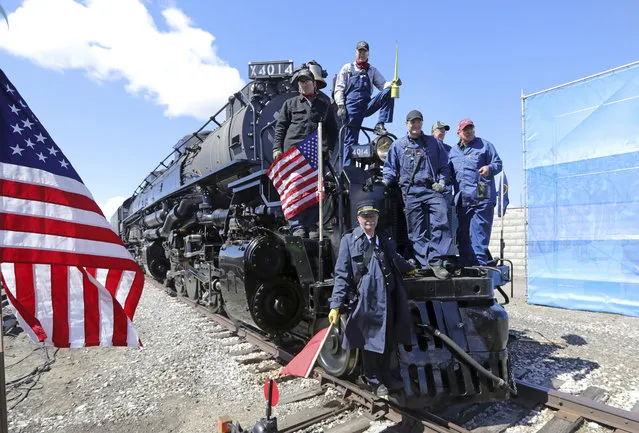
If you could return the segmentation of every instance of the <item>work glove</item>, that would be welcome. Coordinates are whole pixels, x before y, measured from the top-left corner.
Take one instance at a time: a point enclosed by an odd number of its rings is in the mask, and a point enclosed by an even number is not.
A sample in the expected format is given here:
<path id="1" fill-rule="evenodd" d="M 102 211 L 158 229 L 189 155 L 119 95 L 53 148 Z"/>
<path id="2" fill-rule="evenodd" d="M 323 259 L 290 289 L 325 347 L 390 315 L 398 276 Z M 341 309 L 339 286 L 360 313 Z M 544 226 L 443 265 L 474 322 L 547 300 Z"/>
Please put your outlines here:
<path id="1" fill-rule="evenodd" d="M 280 148 L 275 147 L 272 152 L 273 160 L 274 160 L 282 154 L 282 150 L 278 149 Z"/>
<path id="2" fill-rule="evenodd" d="M 406 274 L 406 276 L 411 277 L 418 275 L 419 269 L 414 269 L 409 271 Z"/>
<path id="3" fill-rule="evenodd" d="M 329 323 L 333 325 L 337 325 L 339 322 L 340 315 L 339 308 L 335 308 L 331 309 L 328 316 L 329 322 Z"/>
<path id="4" fill-rule="evenodd" d="M 444 192 L 445 188 L 445 183 L 442 181 L 434 183 L 433 183 L 431 187 L 434 191 L 441 193 Z"/>
<path id="5" fill-rule="evenodd" d="M 337 114 L 339 118 L 343 121 L 345 121 L 347 116 L 347 114 L 346 109 L 344 105 L 339 105 L 338 108 Z"/>

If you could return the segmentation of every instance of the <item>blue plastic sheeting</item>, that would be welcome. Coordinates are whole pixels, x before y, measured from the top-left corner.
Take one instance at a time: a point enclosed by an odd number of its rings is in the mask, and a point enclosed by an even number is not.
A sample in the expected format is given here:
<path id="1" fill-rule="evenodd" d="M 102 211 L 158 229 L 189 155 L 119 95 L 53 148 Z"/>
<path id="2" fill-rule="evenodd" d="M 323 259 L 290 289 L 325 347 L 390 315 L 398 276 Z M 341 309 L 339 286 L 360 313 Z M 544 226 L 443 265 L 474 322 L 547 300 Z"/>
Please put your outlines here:
<path id="1" fill-rule="evenodd" d="M 530 303 L 574 309 L 617 313 L 639 317 L 639 64 L 525 98 L 525 146 L 528 218 L 528 299 Z"/>

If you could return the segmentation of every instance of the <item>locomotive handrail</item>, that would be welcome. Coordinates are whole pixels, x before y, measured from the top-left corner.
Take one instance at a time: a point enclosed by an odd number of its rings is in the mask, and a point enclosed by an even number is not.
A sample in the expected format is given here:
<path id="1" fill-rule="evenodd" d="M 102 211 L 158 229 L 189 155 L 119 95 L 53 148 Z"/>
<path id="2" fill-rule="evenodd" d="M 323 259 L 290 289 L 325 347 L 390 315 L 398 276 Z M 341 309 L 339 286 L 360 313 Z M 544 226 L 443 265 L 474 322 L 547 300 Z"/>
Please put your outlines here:
<path id="1" fill-rule="evenodd" d="M 260 141 L 261 161 L 261 168 L 264 169 L 264 154 L 263 143 L 264 145 L 262 138 L 265 131 L 265 130 L 274 125 L 277 121 L 277 119 L 275 119 L 265 125 L 260 131 Z"/>
<path id="2" fill-rule="evenodd" d="M 257 125 L 256 112 L 255 108 L 252 102 L 240 91 L 235 94 L 240 96 L 240 101 L 251 107 L 253 120 L 252 124 L 253 132 L 251 135 L 253 142 L 253 148 L 254 154 L 253 159 L 257 159 L 257 148 L 255 140 L 255 129 Z M 263 157 L 263 151 L 261 155 Z M 261 142 L 261 135 L 260 140 Z"/>

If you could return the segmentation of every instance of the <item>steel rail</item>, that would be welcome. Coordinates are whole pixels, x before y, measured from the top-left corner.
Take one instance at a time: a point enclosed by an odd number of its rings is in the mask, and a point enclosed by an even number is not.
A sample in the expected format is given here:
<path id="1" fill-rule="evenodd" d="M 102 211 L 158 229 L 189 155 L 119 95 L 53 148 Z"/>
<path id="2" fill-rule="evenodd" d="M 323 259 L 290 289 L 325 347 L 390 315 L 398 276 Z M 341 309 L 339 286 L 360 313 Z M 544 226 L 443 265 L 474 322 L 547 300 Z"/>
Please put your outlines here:
<path id="1" fill-rule="evenodd" d="M 585 398 L 566 393 L 521 381 L 517 381 L 517 386 L 519 393 L 518 398 L 528 400 L 564 412 L 568 412 L 573 414 L 609 427 L 619 429 L 630 432 L 639 432 L 639 413 L 635 413 L 616 408 Z"/>

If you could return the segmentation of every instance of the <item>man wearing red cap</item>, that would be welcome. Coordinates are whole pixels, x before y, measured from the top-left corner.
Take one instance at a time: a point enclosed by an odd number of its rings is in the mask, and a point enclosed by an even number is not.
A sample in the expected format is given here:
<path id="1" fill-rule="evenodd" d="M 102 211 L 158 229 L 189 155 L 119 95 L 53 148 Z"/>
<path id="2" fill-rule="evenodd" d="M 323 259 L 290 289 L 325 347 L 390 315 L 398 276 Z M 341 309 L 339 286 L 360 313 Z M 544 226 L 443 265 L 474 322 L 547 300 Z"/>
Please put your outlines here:
<path id="1" fill-rule="evenodd" d="M 488 250 L 496 201 L 496 191 L 494 176 L 502 171 L 502 162 L 492 143 L 479 137 L 475 137 L 475 127 L 472 119 L 465 119 L 459 122 L 457 133 L 460 139 L 457 145 L 451 148 L 449 158 L 453 171 L 452 175 L 455 194 L 454 202 L 457 209 L 458 219 L 457 241 L 460 254 L 461 264 L 465 266 L 487 265 L 492 259 Z"/>

